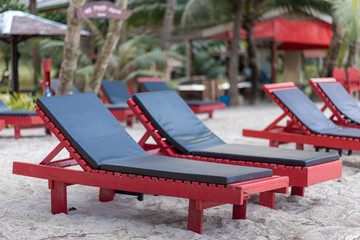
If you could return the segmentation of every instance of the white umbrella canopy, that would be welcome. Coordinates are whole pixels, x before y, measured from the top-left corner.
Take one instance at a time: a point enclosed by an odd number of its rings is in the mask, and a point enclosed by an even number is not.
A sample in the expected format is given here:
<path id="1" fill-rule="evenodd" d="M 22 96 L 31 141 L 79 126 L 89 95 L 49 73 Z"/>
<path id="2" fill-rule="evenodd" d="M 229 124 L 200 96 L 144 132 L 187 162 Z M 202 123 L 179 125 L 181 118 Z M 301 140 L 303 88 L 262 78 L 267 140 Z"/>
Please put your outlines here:
<path id="1" fill-rule="evenodd" d="M 11 51 L 12 73 L 12 82 L 11 91 L 19 91 L 18 76 L 18 66 L 19 54 L 17 48 L 17 44 L 21 41 L 25 40 L 31 37 L 43 37 L 60 36 L 65 35 L 67 30 L 67 26 L 63 24 L 20 11 L 13 11 L 9 10 L 0 14 L 0 39 L 7 42 L 11 44 Z M 90 35 L 90 33 L 86 31 L 82 30 L 81 33 L 83 35 Z"/>

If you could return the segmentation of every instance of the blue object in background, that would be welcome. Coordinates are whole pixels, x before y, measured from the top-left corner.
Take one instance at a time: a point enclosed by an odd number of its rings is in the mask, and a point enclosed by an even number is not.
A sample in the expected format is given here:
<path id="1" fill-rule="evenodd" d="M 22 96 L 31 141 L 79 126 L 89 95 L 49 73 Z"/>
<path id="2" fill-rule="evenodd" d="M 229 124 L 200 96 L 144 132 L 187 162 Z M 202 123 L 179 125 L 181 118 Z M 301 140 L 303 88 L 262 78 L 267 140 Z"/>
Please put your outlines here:
<path id="1" fill-rule="evenodd" d="M 220 96 L 220 101 L 228 106 L 229 105 L 230 97 L 229 96 L 225 94 L 225 95 Z"/>

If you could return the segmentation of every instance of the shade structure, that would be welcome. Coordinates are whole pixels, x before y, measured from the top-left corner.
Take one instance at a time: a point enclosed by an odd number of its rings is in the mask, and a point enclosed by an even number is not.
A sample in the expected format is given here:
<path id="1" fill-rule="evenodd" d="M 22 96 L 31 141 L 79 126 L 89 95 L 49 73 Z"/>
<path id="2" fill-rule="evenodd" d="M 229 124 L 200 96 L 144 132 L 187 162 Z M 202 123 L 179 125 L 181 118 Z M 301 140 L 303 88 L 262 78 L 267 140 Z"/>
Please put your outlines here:
<path id="1" fill-rule="evenodd" d="M 43 37 L 60 36 L 65 35 L 67 30 L 67 26 L 63 24 L 20 11 L 14 11 L 10 10 L 12 11 L 7 11 L 0 14 L 0 39 L 7 42 L 11 44 L 12 82 L 11 87 L 11 91 L 19 91 L 18 74 L 18 67 L 19 53 L 17 47 L 18 43 L 31 37 L 37 37 L 41 36 Z M 81 31 L 81 35 L 90 35 L 90 33 L 86 31 Z"/>
<path id="2" fill-rule="evenodd" d="M 319 21 L 308 21 L 292 20 L 281 18 L 273 18 L 273 19 L 255 24 L 254 29 L 254 35 L 256 39 L 268 39 L 279 43 L 278 49 L 287 50 L 321 49 L 326 49 L 329 45 L 331 41 L 332 35 L 331 25 L 327 23 Z M 232 30 L 228 30 L 209 37 L 211 39 L 221 40 L 232 39 L 233 34 Z M 246 39 L 246 33 L 242 28 L 240 35 L 241 39 Z"/>

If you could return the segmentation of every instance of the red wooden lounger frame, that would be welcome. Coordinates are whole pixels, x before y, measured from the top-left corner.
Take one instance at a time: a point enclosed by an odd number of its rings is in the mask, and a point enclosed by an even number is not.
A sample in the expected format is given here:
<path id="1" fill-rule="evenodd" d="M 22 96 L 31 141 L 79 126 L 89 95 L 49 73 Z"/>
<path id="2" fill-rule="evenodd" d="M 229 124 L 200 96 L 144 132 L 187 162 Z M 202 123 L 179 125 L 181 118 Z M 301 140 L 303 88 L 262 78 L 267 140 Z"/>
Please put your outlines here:
<path id="1" fill-rule="evenodd" d="M 283 82 L 285 83 L 269 84 L 263 86 L 264 91 L 283 109 L 284 113 L 279 117 L 276 120 L 263 130 L 253 130 L 243 129 L 243 136 L 262 138 L 269 139 L 269 145 L 277 148 L 280 144 L 287 143 L 296 143 L 296 149 L 303 149 L 305 144 L 313 145 L 317 150 L 321 147 L 326 148 L 356 150 L 360 150 L 360 140 L 352 138 L 331 136 L 313 133 L 305 126 L 271 93 L 276 90 L 296 88 L 295 84 L 291 82 Z M 287 117 L 291 119 L 287 121 L 286 126 L 278 125 L 279 121 Z"/>
<path id="2" fill-rule="evenodd" d="M 208 113 L 209 117 L 209 118 L 213 118 L 213 114 L 214 110 L 218 109 L 222 109 L 226 107 L 227 106 L 223 103 L 219 104 L 201 105 L 188 105 L 195 114 L 202 113 Z M 141 89 L 145 92 L 148 92 L 142 84 L 144 82 L 163 82 L 165 81 L 161 78 L 138 78 L 138 82 L 140 85 Z"/>
<path id="3" fill-rule="evenodd" d="M 338 125 L 347 127 L 360 128 L 360 125 L 357 124 L 349 121 L 345 118 L 331 102 L 322 91 L 320 87 L 319 88 L 318 83 L 324 83 L 322 82 L 328 83 L 337 82 L 336 79 L 332 78 L 312 78 L 309 83 L 312 88 L 320 99 L 324 102 L 324 106 L 320 110 L 324 112 L 327 108 L 333 113 L 329 119 L 333 121 L 334 123 Z"/>
<path id="4" fill-rule="evenodd" d="M 233 219 L 246 219 L 247 200 L 251 194 L 260 193 L 260 204 L 264 206 L 274 208 L 275 193 L 287 193 L 288 189 L 288 177 L 275 176 L 254 180 L 224 185 L 211 184 L 153 177 L 92 169 L 82 158 L 44 113 L 37 106 L 37 112 L 60 142 L 44 159 L 40 164 L 34 164 L 18 162 L 13 162 L 13 173 L 16 174 L 45 179 L 49 180 L 49 188 L 51 191 L 51 211 L 53 214 L 62 213 L 67 213 L 67 196 L 66 187 L 75 184 L 99 187 L 99 200 L 103 202 L 112 201 L 114 198 L 114 190 L 121 190 L 185 198 L 189 198 L 188 223 L 187 229 L 202 234 L 203 212 L 205 209 L 225 204 L 233 204 Z M 51 160 L 64 148 L 69 152 L 70 158 L 53 161 Z M 78 165 L 85 171 L 78 170 L 66 169 L 66 167 Z"/>
<path id="5" fill-rule="evenodd" d="M 42 120 L 39 116 L 30 116 L 2 115 L 0 113 L 0 132 L 6 125 L 10 125 L 14 127 L 14 138 L 16 139 L 20 139 L 21 137 L 20 131 L 21 129 L 40 128 L 45 128 L 46 130 L 46 126 Z"/>
<path id="6" fill-rule="evenodd" d="M 349 91 L 348 88 L 348 82 L 346 77 L 346 73 L 344 69 L 340 68 L 334 68 L 332 72 L 332 77 L 338 82 L 348 91 Z"/>
<path id="7" fill-rule="evenodd" d="M 133 125 L 134 114 L 133 113 L 130 109 L 109 109 L 109 110 L 114 116 L 118 121 L 126 121 L 127 126 L 128 126 L 132 127 Z M 107 104 L 111 104 L 111 103 L 106 94 L 104 90 L 100 87 L 100 91 L 103 98 L 103 101 Z"/>
<path id="8" fill-rule="evenodd" d="M 236 165 L 267 168 L 272 169 L 274 175 L 287 176 L 289 177 L 289 186 L 291 186 L 291 195 L 295 195 L 304 196 L 305 192 L 305 188 L 315 184 L 341 177 L 342 161 L 340 160 L 308 167 L 289 166 L 256 162 L 242 161 L 237 161 L 226 159 L 212 158 L 188 155 L 184 155 L 178 152 L 175 147 L 166 141 L 155 128 L 134 101 L 133 99 L 129 99 L 127 102 L 130 107 L 136 116 L 146 129 L 145 133 L 138 143 L 142 147 L 151 154 L 164 154 L 173 157 L 186 158 L 196 160 L 213 162 Z M 154 140 L 156 144 L 150 144 L 146 143 L 151 136 Z"/>

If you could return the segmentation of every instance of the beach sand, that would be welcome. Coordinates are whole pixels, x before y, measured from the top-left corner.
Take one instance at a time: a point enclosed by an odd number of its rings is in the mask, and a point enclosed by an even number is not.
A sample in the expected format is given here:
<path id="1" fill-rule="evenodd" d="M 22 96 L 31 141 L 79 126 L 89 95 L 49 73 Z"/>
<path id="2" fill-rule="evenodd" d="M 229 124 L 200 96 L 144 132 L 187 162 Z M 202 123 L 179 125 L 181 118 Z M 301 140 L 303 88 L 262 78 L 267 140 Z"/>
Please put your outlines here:
<path id="1" fill-rule="evenodd" d="M 347 239 L 360 239 L 360 153 L 356 152 L 349 156 L 341 156 L 344 164 L 341 178 L 306 188 L 305 197 L 276 194 L 275 210 L 258 205 L 258 195 L 254 195 L 249 201 L 247 216 L 247 220 L 232 220 L 232 205 L 224 205 L 205 210 L 202 235 L 186 230 L 188 200 L 184 199 L 160 196 L 146 195 L 144 201 L 139 201 L 132 196 L 116 195 L 114 201 L 105 203 L 98 201 L 98 188 L 76 185 L 68 187 L 68 207 L 73 209 L 67 214 L 51 215 L 50 210 L 50 192 L 46 180 L 16 175 L 12 174 L 12 161 L 19 161 L 31 163 L 39 163 L 58 143 L 56 137 L 45 136 L 43 129 L 23 130 L 21 140 L 13 140 L 13 129 L 6 129 L 0 132 L 0 239 L 252 239 L 257 240 L 274 239 Z M 242 137 L 242 128 L 263 129 L 282 113 L 280 108 L 271 103 L 264 103 L 253 106 L 243 106 L 216 111 L 213 119 L 208 119 L 206 115 L 199 116 L 209 128 L 228 143 L 242 143 L 268 146 L 268 141 L 259 139 Z M 133 128 L 126 127 L 127 131 L 138 141 L 145 130 L 140 123 L 136 122 Z M 293 144 L 281 145 L 282 148 L 296 148 Z M 68 157 L 67 152 L 61 152 L 59 157 Z M 306 150 L 313 150 L 309 145 Z"/>

